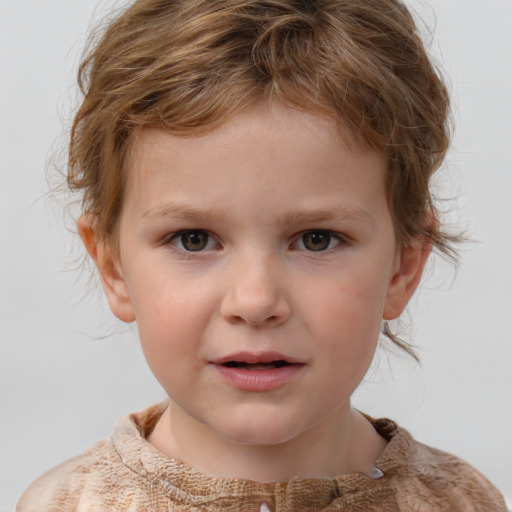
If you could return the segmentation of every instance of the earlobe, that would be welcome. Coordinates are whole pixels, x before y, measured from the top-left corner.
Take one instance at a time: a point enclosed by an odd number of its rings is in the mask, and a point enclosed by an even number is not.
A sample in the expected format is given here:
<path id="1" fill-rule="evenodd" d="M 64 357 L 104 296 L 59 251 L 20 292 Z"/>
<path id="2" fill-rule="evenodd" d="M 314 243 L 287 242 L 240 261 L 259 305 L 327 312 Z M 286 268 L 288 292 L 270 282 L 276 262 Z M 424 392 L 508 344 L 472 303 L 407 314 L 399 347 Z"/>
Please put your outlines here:
<path id="1" fill-rule="evenodd" d="M 415 240 L 411 245 L 404 248 L 397 258 L 396 266 L 389 285 L 384 309 L 383 318 L 386 320 L 392 320 L 397 318 L 401 315 L 418 286 L 422 276 L 424 268 L 433 247 L 432 242 L 428 239 L 423 237 Z"/>
<path id="2" fill-rule="evenodd" d="M 91 214 L 83 214 L 78 220 L 77 225 L 80 236 L 89 254 L 94 261 L 97 267 L 105 294 L 112 312 L 121 320 L 125 322 L 131 322 L 135 320 L 135 315 L 128 287 L 123 275 L 119 258 L 115 253 L 111 245 L 97 236 L 95 229 L 97 218 Z"/>

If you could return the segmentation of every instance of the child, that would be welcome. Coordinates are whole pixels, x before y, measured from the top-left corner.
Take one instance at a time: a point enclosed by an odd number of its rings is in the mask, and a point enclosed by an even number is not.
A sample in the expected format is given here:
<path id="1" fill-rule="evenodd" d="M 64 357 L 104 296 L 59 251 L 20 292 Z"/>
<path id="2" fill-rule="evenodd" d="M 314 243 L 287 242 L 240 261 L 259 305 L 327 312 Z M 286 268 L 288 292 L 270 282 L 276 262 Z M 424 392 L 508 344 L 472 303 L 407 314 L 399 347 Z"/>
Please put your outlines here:
<path id="1" fill-rule="evenodd" d="M 430 63 L 406 7 L 396 0 L 181 0 L 138 0 L 111 24 L 81 66 L 80 78 L 85 97 L 74 123 L 71 137 L 68 184 L 83 195 L 84 212 L 77 222 L 80 235 L 97 266 L 111 310 L 121 321 L 136 322 L 147 361 L 170 400 L 119 420 L 112 437 L 45 474 L 28 489 L 19 502 L 18 511 L 201 511 L 506 511 L 501 495 L 480 473 L 457 458 L 421 444 L 390 420 L 370 418 L 350 408 L 350 397 L 370 365 L 381 330 L 405 351 L 411 348 L 392 334 L 385 321 L 399 317 L 415 290 L 433 245 L 448 254 L 455 239 L 442 231 L 429 191 L 429 180 L 442 161 L 448 145 L 446 89 Z"/>

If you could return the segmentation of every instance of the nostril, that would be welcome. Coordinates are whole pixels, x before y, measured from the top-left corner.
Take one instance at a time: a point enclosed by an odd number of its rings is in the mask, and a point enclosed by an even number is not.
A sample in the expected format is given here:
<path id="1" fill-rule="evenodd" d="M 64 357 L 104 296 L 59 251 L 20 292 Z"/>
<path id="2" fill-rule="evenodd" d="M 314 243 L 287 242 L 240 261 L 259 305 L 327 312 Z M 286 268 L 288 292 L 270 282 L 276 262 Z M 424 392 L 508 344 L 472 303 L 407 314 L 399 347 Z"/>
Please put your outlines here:
<path id="1" fill-rule="evenodd" d="M 278 320 L 279 317 L 275 315 L 271 315 L 271 316 L 265 318 L 261 321 L 251 321 L 247 319 L 245 319 L 241 317 L 240 320 L 252 327 L 259 327 L 263 325 L 268 323 L 272 323 Z"/>
<path id="2" fill-rule="evenodd" d="M 266 326 L 276 326 L 281 323 L 286 321 L 290 315 L 290 306 L 284 295 L 275 291 L 275 293 L 266 292 L 256 293 L 253 289 L 253 293 L 249 293 L 245 290 L 235 286 L 223 298 L 221 306 L 221 316 L 231 324 L 236 324 L 250 326 L 256 328 L 260 328 Z"/>

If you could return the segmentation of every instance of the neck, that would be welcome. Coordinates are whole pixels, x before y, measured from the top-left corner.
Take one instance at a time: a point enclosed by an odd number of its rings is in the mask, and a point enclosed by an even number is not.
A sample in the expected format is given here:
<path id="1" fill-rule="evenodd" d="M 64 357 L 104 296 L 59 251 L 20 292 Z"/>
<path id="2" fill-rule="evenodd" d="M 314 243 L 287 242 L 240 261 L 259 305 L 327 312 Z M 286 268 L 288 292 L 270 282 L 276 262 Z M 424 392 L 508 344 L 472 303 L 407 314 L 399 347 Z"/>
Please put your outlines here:
<path id="1" fill-rule="evenodd" d="M 326 420 L 313 428 L 288 441 L 273 445 L 245 444 L 237 443 L 223 437 L 188 415 L 176 404 L 170 403 L 154 429 L 148 437 L 148 441 L 169 457 L 175 458 L 195 468 L 207 476 L 218 478 L 239 478 L 262 482 L 272 482 L 285 481 L 295 476 L 304 478 L 321 477 L 329 477 L 356 472 L 368 472 L 373 468 L 374 463 L 387 444 L 376 432 L 368 421 L 347 403 Z"/>

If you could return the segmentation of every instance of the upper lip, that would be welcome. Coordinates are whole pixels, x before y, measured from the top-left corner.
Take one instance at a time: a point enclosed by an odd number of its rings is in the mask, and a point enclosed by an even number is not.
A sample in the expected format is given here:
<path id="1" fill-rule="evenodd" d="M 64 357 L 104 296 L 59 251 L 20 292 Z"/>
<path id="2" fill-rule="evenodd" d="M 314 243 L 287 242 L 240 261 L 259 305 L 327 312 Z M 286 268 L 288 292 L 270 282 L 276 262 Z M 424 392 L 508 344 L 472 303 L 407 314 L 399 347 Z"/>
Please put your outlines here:
<path id="1" fill-rule="evenodd" d="M 303 363 L 300 360 L 284 355 L 280 353 L 271 351 L 272 352 L 240 352 L 220 357 L 211 361 L 212 363 L 221 365 L 231 361 L 251 364 L 260 363 L 271 363 L 275 361 L 285 361 L 290 364 L 299 363 Z"/>

